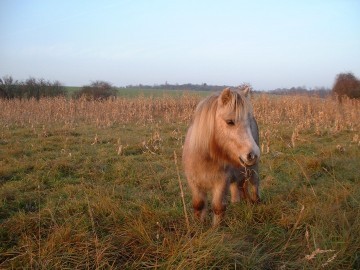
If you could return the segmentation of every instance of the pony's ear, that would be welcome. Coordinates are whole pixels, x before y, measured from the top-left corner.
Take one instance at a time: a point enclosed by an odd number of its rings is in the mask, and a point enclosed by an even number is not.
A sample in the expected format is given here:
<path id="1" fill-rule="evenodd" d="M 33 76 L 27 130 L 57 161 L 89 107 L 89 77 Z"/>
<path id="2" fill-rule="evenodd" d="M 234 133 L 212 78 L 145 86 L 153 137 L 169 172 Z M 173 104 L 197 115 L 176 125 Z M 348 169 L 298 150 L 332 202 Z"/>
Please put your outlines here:
<path id="1" fill-rule="evenodd" d="M 221 94 L 220 98 L 222 105 L 226 105 L 231 99 L 231 91 L 229 87 L 228 87 L 224 89 Z"/>
<path id="2" fill-rule="evenodd" d="M 250 92 L 250 88 L 248 85 L 243 91 L 242 89 L 242 93 L 243 93 L 246 98 Z"/>

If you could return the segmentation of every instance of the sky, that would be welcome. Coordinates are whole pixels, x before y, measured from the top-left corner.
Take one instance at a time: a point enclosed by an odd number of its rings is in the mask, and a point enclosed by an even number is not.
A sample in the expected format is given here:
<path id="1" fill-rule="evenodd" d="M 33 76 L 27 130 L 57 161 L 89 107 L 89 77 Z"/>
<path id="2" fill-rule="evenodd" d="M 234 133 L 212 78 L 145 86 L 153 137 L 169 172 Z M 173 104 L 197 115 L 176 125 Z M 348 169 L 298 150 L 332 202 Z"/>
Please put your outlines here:
<path id="1" fill-rule="evenodd" d="M 97 80 L 103 80 L 119 86 L 144 84 L 148 85 L 165 84 L 183 84 L 187 83 L 236 86 L 248 82 L 257 90 L 265 90 L 303 86 L 310 88 L 322 87 L 331 88 L 338 73 L 351 72 L 360 78 L 360 0 L 266 0 L 223 0 L 105 0 L 101 1 L 37 0 L 0 0 L 0 77 L 9 75 L 18 80 L 24 80 L 30 77 L 58 80 L 66 86 L 82 86 Z"/>

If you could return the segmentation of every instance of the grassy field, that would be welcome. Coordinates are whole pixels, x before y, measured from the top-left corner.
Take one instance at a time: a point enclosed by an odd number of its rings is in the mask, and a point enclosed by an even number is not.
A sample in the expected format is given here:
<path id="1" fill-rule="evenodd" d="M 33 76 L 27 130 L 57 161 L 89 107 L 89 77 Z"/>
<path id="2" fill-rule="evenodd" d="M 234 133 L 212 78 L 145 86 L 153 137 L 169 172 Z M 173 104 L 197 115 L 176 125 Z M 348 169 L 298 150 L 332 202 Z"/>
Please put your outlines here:
<path id="1" fill-rule="evenodd" d="M 153 89 L 134 89 L 118 88 L 117 91 L 117 96 L 120 97 L 126 97 L 135 98 L 139 96 L 150 97 L 157 98 L 167 96 L 176 97 L 180 97 L 185 94 L 188 93 L 192 93 L 196 95 L 205 97 L 205 96 L 209 95 L 209 91 L 197 91 L 175 90 Z"/>
<path id="2" fill-rule="evenodd" d="M 360 136 L 360 102 L 348 101 L 338 104 L 332 100 L 303 97 L 271 97 L 263 95 L 253 97 L 255 113 L 259 123 L 262 155 L 260 166 L 262 204 L 254 205 L 243 203 L 229 205 L 224 223 L 220 228 L 211 228 L 210 217 L 206 224 L 198 224 L 192 217 L 191 197 L 181 167 L 181 155 L 184 136 L 194 108 L 200 99 L 198 95 L 186 94 L 180 97 L 165 96 L 154 99 L 145 96 L 98 102 L 57 98 L 34 101 L 0 101 L 0 269 L 278 269 L 360 269 Z M 184 189 L 186 208 L 190 224 L 188 229 L 180 194 L 179 177 Z"/>
<path id="3" fill-rule="evenodd" d="M 153 89 L 130 88 L 129 89 L 123 88 L 114 88 L 116 89 L 116 93 L 118 97 L 135 98 L 140 97 L 138 96 L 158 98 L 166 96 L 175 97 L 180 97 L 186 93 L 189 92 L 189 93 L 193 93 L 195 95 L 203 96 L 207 96 L 209 93 L 209 91 L 193 91 L 175 90 Z M 66 90 L 69 96 L 73 96 L 74 92 L 78 91 L 82 88 L 80 87 L 65 87 Z"/>

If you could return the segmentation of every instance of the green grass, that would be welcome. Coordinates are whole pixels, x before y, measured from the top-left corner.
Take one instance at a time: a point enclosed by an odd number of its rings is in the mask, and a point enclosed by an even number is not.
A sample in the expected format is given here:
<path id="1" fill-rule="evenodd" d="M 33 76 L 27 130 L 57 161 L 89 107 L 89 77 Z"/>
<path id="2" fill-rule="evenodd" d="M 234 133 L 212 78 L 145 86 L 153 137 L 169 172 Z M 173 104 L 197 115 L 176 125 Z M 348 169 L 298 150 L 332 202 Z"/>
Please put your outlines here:
<path id="1" fill-rule="evenodd" d="M 133 88 L 129 89 L 125 88 L 116 88 L 116 92 L 118 97 L 131 98 L 136 98 L 140 96 L 145 97 L 151 97 L 156 98 L 166 96 L 177 97 L 181 97 L 185 92 L 195 93 L 198 95 L 203 97 L 209 95 L 210 91 L 195 91 L 175 90 L 153 89 L 149 89 Z M 65 87 L 66 90 L 69 96 L 72 96 L 75 92 L 80 90 L 82 88 L 80 87 Z"/>
<path id="2" fill-rule="evenodd" d="M 75 92 L 80 90 L 81 88 L 82 87 L 72 86 L 65 86 L 65 90 L 66 90 L 68 96 L 72 96 Z"/>
<path id="3" fill-rule="evenodd" d="M 118 88 L 117 91 L 117 96 L 121 97 L 134 98 L 141 96 L 146 97 L 154 97 L 154 98 L 166 96 L 176 97 L 180 97 L 184 95 L 184 93 L 188 92 L 191 93 L 195 93 L 200 96 L 205 96 L 209 95 L 210 91 L 195 91 L 175 90 L 154 89 L 130 89 Z"/>
<path id="4" fill-rule="evenodd" d="M 176 269 L 360 269 L 360 175 L 360 146 L 352 141 L 355 131 L 344 130 L 334 134 L 314 135 L 312 129 L 301 132 L 294 148 L 289 146 L 293 129 L 289 127 L 278 128 L 271 136 L 270 152 L 262 154 L 260 169 L 263 204 L 251 205 L 244 203 L 229 205 L 223 226 L 211 229 L 210 219 L 203 225 L 196 223 L 191 214 L 191 199 L 184 175 L 180 175 L 185 194 L 186 208 L 189 214 L 191 229 L 187 230 L 179 188 L 174 153 L 180 158 L 187 123 L 182 121 L 164 122 L 160 120 L 151 124 L 117 124 L 102 128 L 80 122 L 70 127 L 50 123 L 45 126 L 3 126 L 0 136 L 0 268 L 11 269 L 139 269 L 143 268 Z M 260 129 L 276 129 L 267 123 L 259 123 Z"/>

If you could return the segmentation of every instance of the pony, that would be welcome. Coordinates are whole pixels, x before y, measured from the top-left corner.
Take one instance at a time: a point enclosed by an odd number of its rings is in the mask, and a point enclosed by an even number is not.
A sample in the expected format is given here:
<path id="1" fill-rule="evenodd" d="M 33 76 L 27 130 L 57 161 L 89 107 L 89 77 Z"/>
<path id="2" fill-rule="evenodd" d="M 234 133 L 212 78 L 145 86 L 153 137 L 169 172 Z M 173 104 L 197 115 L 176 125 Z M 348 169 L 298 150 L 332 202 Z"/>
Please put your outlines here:
<path id="1" fill-rule="evenodd" d="M 238 202 L 242 199 L 255 203 L 260 201 L 259 190 L 258 164 L 260 155 L 258 126 L 253 114 L 253 110 L 249 95 L 250 90 L 248 86 L 245 90 L 225 88 L 222 92 L 213 94 L 200 102 L 197 106 L 190 126 L 187 132 L 183 148 L 182 161 L 189 188 L 192 194 L 192 203 L 195 217 L 202 222 L 206 219 L 207 205 L 207 193 L 212 192 L 213 227 L 220 224 L 226 209 L 226 196 L 229 190 L 231 194 L 231 202 Z"/>

